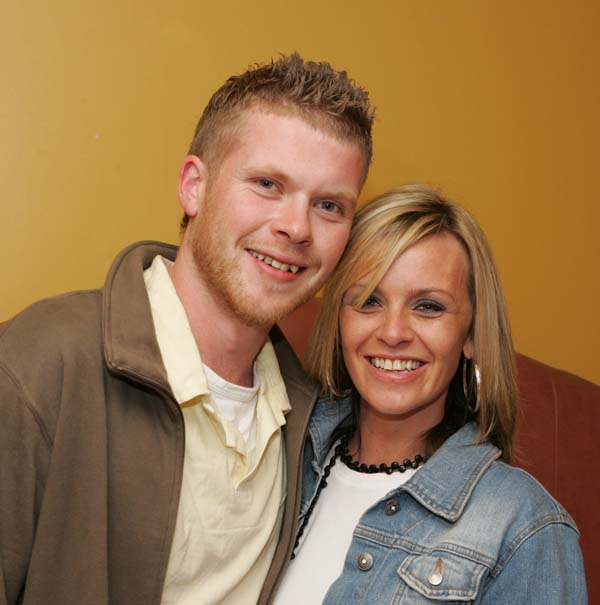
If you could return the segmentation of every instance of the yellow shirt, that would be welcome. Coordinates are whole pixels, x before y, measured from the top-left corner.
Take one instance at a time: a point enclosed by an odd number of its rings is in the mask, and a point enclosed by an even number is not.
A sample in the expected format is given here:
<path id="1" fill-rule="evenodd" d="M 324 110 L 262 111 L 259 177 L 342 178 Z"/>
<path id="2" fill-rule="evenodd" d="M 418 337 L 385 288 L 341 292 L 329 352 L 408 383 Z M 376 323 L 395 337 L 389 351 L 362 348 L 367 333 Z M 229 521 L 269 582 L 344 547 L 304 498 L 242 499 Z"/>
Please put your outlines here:
<path id="1" fill-rule="evenodd" d="M 162 600 L 163 605 L 237 604 L 246 605 L 256 603 L 274 553 L 280 529 L 285 495 L 285 476 L 284 451 L 280 428 L 285 422 L 285 415 L 290 406 L 273 347 L 268 340 L 257 357 L 255 369 L 260 380 L 256 412 L 256 444 L 252 459 L 247 459 L 245 441 L 237 428 L 219 414 L 211 398 L 199 353 L 183 308 L 167 270 L 168 260 L 156 256 L 152 265 L 144 273 L 157 339 L 172 391 L 183 412 L 185 424 L 185 447 L 184 468 L 179 509 Z"/>

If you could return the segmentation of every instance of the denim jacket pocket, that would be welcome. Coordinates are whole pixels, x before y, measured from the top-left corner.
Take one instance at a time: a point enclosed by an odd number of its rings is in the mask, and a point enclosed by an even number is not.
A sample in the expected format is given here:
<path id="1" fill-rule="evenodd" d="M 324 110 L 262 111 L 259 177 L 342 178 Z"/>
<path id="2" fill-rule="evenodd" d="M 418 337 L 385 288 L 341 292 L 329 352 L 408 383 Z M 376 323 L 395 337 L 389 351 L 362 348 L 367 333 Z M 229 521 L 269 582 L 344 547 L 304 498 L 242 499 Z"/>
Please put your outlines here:
<path id="1" fill-rule="evenodd" d="M 453 553 L 439 551 L 426 555 L 411 555 L 405 558 L 397 572 L 402 579 L 409 587 L 420 595 L 430 600 L 446 602 L 467 602 L 475 600 L 479 592 L 482 579 L 487 569 L 485 565 Z"/>

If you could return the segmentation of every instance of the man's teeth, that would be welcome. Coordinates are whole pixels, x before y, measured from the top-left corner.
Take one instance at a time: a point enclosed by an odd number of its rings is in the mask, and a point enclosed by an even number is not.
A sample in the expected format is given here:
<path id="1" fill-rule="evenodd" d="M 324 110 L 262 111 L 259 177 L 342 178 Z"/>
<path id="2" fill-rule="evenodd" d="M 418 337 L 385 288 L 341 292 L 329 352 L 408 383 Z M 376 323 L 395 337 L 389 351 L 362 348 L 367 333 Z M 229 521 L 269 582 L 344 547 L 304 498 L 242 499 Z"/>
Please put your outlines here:
<path id="1" fill-rule="evenodd" d="M 269 256 L 264 255 L 251 250 L 250 253 L 256 258 L 275 268 L 285 272 L 290 271 L 288 272 L 297 273 L 299 269 L 299 266 L 293 264 L 281 263 L 274 259 Z"/>
<path id="2" fill-rule="evenodd" d="M 372 365 L 379 369 L 391 371 L 411 371 L 419 368 L 422 364 L 422 362 L 415 360 L 403 360 L 375 357 L 371 357 L 370 361 Z"/>

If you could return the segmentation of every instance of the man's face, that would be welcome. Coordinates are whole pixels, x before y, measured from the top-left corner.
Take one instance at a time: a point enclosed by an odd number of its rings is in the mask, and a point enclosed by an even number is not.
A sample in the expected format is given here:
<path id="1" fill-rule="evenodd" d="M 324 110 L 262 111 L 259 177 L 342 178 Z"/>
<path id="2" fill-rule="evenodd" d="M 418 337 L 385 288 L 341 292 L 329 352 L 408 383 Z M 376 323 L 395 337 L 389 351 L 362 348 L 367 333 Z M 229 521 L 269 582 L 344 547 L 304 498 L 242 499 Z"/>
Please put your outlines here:
<path id="1" fill-rule="evenodd" d="M 199 201 L 198 214 L 188 227 L 188 236 L 199 276 L 219 301 L 249 325 L 269 325 L 281 319 L 314 295 L 324 282 L 339 259 L 346 244 L 365 169 L 365 158 L 358 144 L 340 141 L 295 116 L 274 114 L 256 110 L 247 112 L 234 141 L 220 164 L 209 168 L 204 190 Z"/>

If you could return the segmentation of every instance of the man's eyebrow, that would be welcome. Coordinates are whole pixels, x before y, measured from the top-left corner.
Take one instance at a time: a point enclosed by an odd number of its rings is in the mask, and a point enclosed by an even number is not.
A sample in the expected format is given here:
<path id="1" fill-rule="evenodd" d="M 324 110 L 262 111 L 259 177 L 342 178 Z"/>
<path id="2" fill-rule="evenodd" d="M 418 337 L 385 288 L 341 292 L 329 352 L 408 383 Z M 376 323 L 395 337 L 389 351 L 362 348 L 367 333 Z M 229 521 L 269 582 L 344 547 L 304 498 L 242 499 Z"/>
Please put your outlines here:
<path id="1" fill-rule="evenodd" d="M 333 191 L 321 193 L 319 197 L 323 199 L 327 199 L 338 200 L 345 202 L 352 206 L 352 209 L 355 209 L 357 204 L 358 199 L 356 194 L 348 191 L 338 190 L 340 191 Z"/>
<path id="2" fill-rule="evenodd" d="M 273 166 L 267 165 L 261 165 L 259 166 L 247 166 L 241 170 L 242 174 L 245 178 L 252 177 L 258 177 L 262 176 L 266 178 L 272 178 L 279 181 L 286 182 L 291 178 L 279 169 Z"/>

